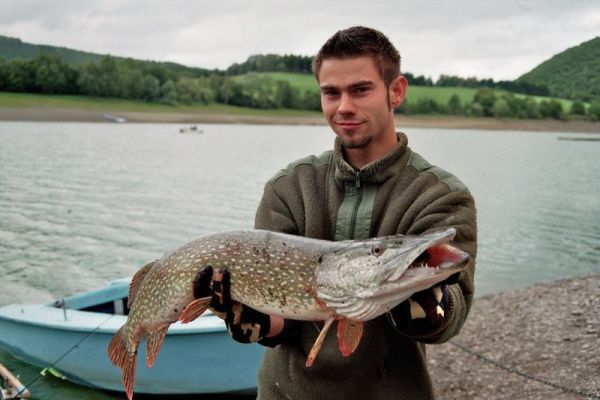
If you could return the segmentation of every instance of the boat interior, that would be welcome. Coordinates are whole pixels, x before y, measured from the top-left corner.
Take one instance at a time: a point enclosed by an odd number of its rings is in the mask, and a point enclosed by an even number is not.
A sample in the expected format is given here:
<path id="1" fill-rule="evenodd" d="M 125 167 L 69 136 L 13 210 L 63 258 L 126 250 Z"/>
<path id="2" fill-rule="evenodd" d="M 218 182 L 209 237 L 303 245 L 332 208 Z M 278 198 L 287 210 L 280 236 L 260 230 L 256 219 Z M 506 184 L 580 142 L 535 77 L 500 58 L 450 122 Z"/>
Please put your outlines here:
<path id="1" fill-rule="evenodd" d="M 59 308 L 82 311 L 108 314 L 125 315 L 129 315 L 129 309 L 127 305 L 128 301 L 128 292 L 129 280 L 116 281 L 104 288 L 89 292 L 78 294 L 61 299 L 54 302 L 53 306 Z"/>

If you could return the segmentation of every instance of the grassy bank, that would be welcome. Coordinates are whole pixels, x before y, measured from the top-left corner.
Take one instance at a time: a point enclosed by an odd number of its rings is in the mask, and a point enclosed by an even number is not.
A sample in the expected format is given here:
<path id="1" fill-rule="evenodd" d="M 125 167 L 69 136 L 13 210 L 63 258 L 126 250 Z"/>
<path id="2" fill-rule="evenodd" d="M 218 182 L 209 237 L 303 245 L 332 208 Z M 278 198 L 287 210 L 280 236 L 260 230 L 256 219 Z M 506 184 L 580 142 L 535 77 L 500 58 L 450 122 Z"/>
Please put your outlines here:
<path id="1" fill-rule="evenodd" d="M 425 98 L 433 100 L 440 104 L 447 104 L 451 96 L 455 94 L 459 97 L 462 104 L 466 104 L 471 103 L 477 91 L 476 89 L 460 87 L 436 87 L 414 86 L 409 84 L 407 95 L 408 101 L 415 102 Z M 318 92 L 318 86 L 314 77 L 310 74 L 306 74 L 282 72 L 263 72 L 261 73 L 253 73 L 245 75 L 239 75 L 233 78 L 238 81 L 242 81 L 249 75 L 253 75 L 263 77 L 269 77 L 275 81 L 279 80 L 288 81 L 293 87 L 298 88 L 301 92 L 308 91 Z"/>
<path id="2" fill-rule="evenodd" d="M 233 123 L 290 125 L 296 124 L 307 125 L 326 124 L 321 112 L 284 109 L 261 110 L 213 103 L 208 105 L 180 105 L 174 106 L 137 101 L 79 96 L 57 95 L 44 95 L 0 92 L 0 121 L 75 122 L 104 122 L 102 115 L 106 113 L 125 118 L 129 122 L 170 123 L 192 124 L 205 123 Z M 431 114 L 427 115 L 398 115 L 396 118 L 399 129 L 415 127 L 426 128 L 478 129 L 487 130 L 515 130 L 561 132 L 591 132 L 600 133 L 600 123 L 581 120 L 563 121 L 546 119 L 542 120 L 531 120 L 503 118 L 484 118 Z"/>
<path id="3" fill-rule="evenodd" d="M 147 113 L 218 114 L 249 116 L 271 116 L 275 117 L 286 116 L 320 116 L 320 112 L 284 109 L 263 110 L 213 103 L 206 105 L 178 105 L 174 106 L 141 101 L 70 95 L 45 95 L 25 93 L 16 93 L 0 92 L 0 107 L 21 108 L 47 107 L 58 108 L 74 108 L 86 110 L 104 111 L 109 110 L 115 111 Z"/>

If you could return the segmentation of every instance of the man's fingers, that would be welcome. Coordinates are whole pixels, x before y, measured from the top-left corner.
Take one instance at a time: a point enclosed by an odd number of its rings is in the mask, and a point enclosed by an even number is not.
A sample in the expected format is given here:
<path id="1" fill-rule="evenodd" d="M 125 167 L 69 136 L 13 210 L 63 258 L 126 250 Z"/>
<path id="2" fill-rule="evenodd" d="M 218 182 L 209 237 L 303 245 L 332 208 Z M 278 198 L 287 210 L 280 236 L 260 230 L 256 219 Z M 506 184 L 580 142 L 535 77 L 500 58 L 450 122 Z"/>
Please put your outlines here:
<path id="1" fill-rule="evenodd" d="M 232 304 L 232 302 L 230 290 L 230 276 L 229 271 L 225 270 L 221 271 L 222 277 L 222 285 L 223 303 L 225 307 L 231 308 Z"/>
<path id="2" fill-rule="evenodd" d="M 194 279 L 193 284 L 193 292 L 194 298 L 208 297 L 212 295 L 211 284 L 212 279 L 213 275 L 213 271 L 212 266 L 208 265 L 197 273 Z"/>
<path id="3" fill-rule="evenodd" d="M 229 312 L 231 308 L 231 302 L 229 278 L 229 273 L 225 270 L 218 269 L 213 273 L 212 280 L 212 300 L 211 307 L 215 309 L 215 311 L 222 312 Z"/>

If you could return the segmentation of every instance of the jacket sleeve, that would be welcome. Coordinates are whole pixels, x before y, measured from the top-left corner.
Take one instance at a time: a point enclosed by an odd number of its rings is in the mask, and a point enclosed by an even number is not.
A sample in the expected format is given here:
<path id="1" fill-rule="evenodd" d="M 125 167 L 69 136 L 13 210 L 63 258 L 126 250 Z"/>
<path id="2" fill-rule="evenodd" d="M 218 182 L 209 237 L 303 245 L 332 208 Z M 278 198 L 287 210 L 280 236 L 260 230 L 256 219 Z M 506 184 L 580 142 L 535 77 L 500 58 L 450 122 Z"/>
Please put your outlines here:
<path id="1" fill-rule="evenodd" d="M 265 186 L 263 196 L 258 207 L 255 218 L 255 229 L 261 229 L 297 235 L 299 234 L 297 225 L 289 208 L 276 192 L 272 182 L 268 181 Z"/>
<path id="2" fill-rule="evenodd" d="M 426 343 L 442 343 L 447 341 L 458 334 L 465 321 L 471 307 L 474 290 L 474 273 L 477 243 L 476 212 L 473 198 L 467 190 L 451 191 L 441 182 L 428 190 L 412 204 L 416 209 L 414 220 L 406 234 L 418 234 L 451 227 L 455 228 L 457 233 L 452 244 L 466 252 L 471 256 L 466 267 L 460 274 L 455 283 L 447 284 L 445 290 L 447 294 L 443 320 L 434 326 L 424 323 L 400 323 L 394 320 L 394 313 L 397 309 L 391 311 L 391 321 L 397 331 L 418 341 Z"/>

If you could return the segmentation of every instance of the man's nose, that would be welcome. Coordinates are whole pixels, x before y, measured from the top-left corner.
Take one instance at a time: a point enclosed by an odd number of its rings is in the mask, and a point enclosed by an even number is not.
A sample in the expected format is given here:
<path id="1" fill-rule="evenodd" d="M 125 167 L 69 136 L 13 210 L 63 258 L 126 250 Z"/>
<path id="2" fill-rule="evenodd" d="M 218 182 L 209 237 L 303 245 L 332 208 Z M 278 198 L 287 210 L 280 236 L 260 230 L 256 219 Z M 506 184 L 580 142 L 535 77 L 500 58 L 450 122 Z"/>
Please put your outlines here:
<path id="1" fill-rule="evenodd" d="M 346 93 L 342 93 L 340 99 L 339 107 L 338 108 L 338 112 L 341 114 L 351 114 L 355 113 L 355 105 L 350 95 Z"/>

